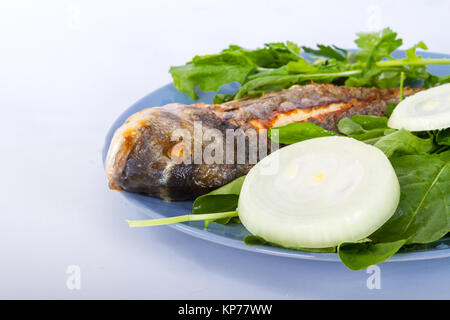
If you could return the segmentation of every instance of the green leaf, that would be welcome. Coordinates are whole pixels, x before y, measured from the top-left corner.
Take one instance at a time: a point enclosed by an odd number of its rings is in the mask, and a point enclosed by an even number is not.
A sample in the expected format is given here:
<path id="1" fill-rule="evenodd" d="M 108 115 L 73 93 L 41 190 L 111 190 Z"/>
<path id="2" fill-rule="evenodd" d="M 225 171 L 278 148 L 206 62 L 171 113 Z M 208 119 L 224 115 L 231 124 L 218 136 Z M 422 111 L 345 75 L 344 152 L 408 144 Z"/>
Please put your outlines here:
<path id="1" fill-rule="evenodd" d="M 450 146 L 450 127 L 449 129 L 441 130 L 437 132 L 435 136 L 436 138 L 436 142 L 438 145 L 449 146 Z"/>
<path id="2" fill-rule="evenodd" d="M 363 61 L 367 64 L 367 68 L 372 68 L 373 63 L 387 57 L 390 58 L 392 52 L 401 46 L 403 42 L 402 39 L 397 39 L 397 33 L 393 32 L 390 28 L 384 28 L 381 32 L 367 33 L 358 33 L 358 39 L 355 40 L 355 42 L 360 49 L 357 54 L 357 58 L 361 61 Z"/>
<path id="3" fill-rule="evenodd" d="M 416 55 L 416 49 L 419 48 L 426 50 L 428 50 L 428 48 L 424 42 L 422 41 L 420 41 L 420 42 L 411 48 L 406 50 L 406 53 L 407 59 L 412 61 L 421 59 L 421 57 Z"/>
<path id="4" fill-rule="evenodd" d="M 349 136 L 351 137 L 358 140 L 368 144 L 374 145 L 376 143 L 383 137 L 396 131 L 395 129 L 389 129 L 380 128 L 376 129 L 373 129 L 360 134 L 356 134 Z"/>
<path id="5" fill-rule="evenodd" d="M 450 83 L 450 75 L 449 75 L 442 77 L 438 78 L 438 82 L 439 84 L 443 84 Z"/>
<path id="6" fill-rule="evenodd" d="M 226 212 L 236 210 L 238 203 L 239 196 L 245 176 L 236 179 L 226 185 L 211 192 L 207 194 L 201 196 L 195 199 L 193 205 L 192 214 L 201 214 L 215 212 Z M 239 220 L 232 218 L 217 220 L 213 222 L 219 223 L 226 224 L 230 222 L 236 222 Z"/>
<path id="7" fill-rule="evenodd" d="M 391 133 L 379 139 L 374 145 L 376 147 L 383 151 L 387 157 L 391 157 L 395 154 L 399 155 L 412 154 L 418 154 L 427 153 L 434 149 L 434 145 L 432 137 L 425 139 L 420 138 L 408 131 L 402 129 Z"/>
<path id="8" fill-rule="evenodd" d="M 334 46 L 333 47 L 319 44 L 317 44 L 318 50 L 306 47 L 301 47 L 303 48 L 305 52 L 311 53 L 315 55 L 326 57 L 340 61 L 345 61 L 346 59 L 347 51 Z"/>
<path id="9" fill-rule="evenodd" d="M 237 99 L 249 96 L 257 96 L 263 93 L 277 91 L 288 88 L 294 84 L 304 84 L 313 81 L 319 83 L 331 83 L 350 86 L 374 86 L 380 88 L 390 88 L 399 86 L 400 74 L 405 74 L 405 83 L 410 84 L 418 81 L 423 82 L 423 87 L 428 88 L 440 83 L 446 83 L 450 81 L 448 76 L 440 78 L 429 73 L 425 66 L 429 64 L 450 64 L 450 59 L 423 59 L 415 53 L 417 48 L 426 49 L 426 45 L 422 41 L 406 51 L 408 56 L 404 59 L 393 59 L 390 54 L 402 44 L 402 40 L 397 38 L 397 34 L 387 27 L 380 32 L 370 33 L 359 33 L 356 42 L 359 48 L 357 53 L 351 53 L 336 46 L 318 45 L 318 49 L 304 48 L 304 51 L 318 55 L 314 62 L 309 62 L 300 56 L 300 47 L 291 41 L 265 44 L 263 48 L 248 50 L 236 45 L 231 45 L 220 53 L 211 55 L 197 56 L 185 65 L 172 67 L 170 71 L 174 80 L 174 85 L 182 92 L 186 92 L 192 100 L 197 98 L 196 87 L 206 91 L 217 90 L 223 85 L 236 81 L 240 83 L 241 87 L 234 98 Z M 224 102 L 223 97 L 218 96 L 216 102 Z"/>
<path id="10" fill-rule="evenodd" d="M 362 134 L 362 133 L 366 132 L 362 126 L 351 119 L 349 118 L 342 118 L 338 123 L 338 127 L 339 131 L 348 136 L 356 134 Z"/>
<path id="11" fill-rule="evenodd" d="M 338 126 L 339 131 L 345 134 L 350 137 L 370 144 L 374 144 L 382 137 L 396 130 L 390 129 L 387 128 L 387 117 L 380 117 L 365 115 L 357 115 L 350 118 L 344 118 L 339 121 Z"/>
<path id="12" fill-rule="evenodd" d="M 287 64 L 287 71 L 290 73 L 313 73 L 317 71 L 318 71 L 318 67 L 315 65 L 304 59 L 301 59 L 296 61 L 292 61 Z"/>
<path id="13" fill-rule="evenodd" d="M 394 110 L 398 104 L 391 102 L 393 103 L 389 103 L 389 104 L 386 108 L 386 112 L 385 110 L 386 116 L 390 117 Z"/>
<path id="14" fill-rule="evenodd" d="M 270 246 L 275 247 L 290 249 L 298 251 L 310 252 L 327 253 L 334 253 L 337 251 L 337 247 L 319 248 L 289 248 L 266 241 L 265 239 L 259 236 L 255 235 L 247 235 L 244 239 L 244 243 L 248 245 L 266 245 Z"/>
<path id="15" fill-rule="evenodd" d="M 397 33 L 393 32 L 390 28 L 384 28 L 381 32 L 367 33 L 358 33 L 358 39 L 354 40 L 360 49 L 356 55 L 360 65 L 363 66 L 363 72 L 359 75 L 350 77 L 345 83 L 348 86 L 375 86 L 382 88 L 394 87 L 398 85 L 398 80 L 399 70 L 387 70 L 377 66 L 377 62 L 384 58 L 392 58 L 391 53 L 402 45 L 402 40 L 397 38 Z"/>
<path id="16" fill-rule="evenodd" d="M 365 130 L 369 130 L 381 128 L 387 128 L 387 124 L 388 120 L 386 117 L 381 117 L 369 115 L 355 115 L 350 119 L 354 122 L 358 124 Z"/>
<path id="17" fill-rule="evenodd" d="M 408 239 L 408 243 L 428 243 L 437 240 L 445 235 L 450 229 L 450 151 L 436 155 L 409 155 L 392 158 L 391 161 L 400 183 L 401 191 L 400 201 L 397 209 L 393 216 L 379 229 L 370 237 L 373 241 L 386 242 Z"/>
<path id="18" fill-rule="evenodd" d="M 234 99 L 239 99 L 246 96 L 256 96 L 266 92 L 280 91 L 281 90 L 289 87 L 295 84 L 299 84 L 308 83 L 312 80 L 319 83 L 326 82 L 326 83 L 330 82 L 334 79 L 344 78 L 357 73 L 361 72 L 357 70 L 352 70 L 341 72 L 321 73 L 294 74 L 284 75 L 270 75 L 263 77 L 253 78 L 244 84 L 238 91 Z"/>
<path id="19" fill-rule="evenodd" d="M 265 44 L 264 48 L 253 50 L 247 50 L 241 47 L 234 45 L 230 46 L 229 48 L 222 51 L 222 53 L 229 52 L 238 52 L 243 54 L 253 61 L 258 67 L 267 68 L 278 68 L 287 64 L 288 62 L 293 61 L 300 59 L 300 48 L 294 43 L 289 41 L 285 43 L 280 42 L 276 43 L 269 43 Z"/>
<path id="20" fill-rule="evenodd" d="M 216 94 L 213 100 L 214 105 L 215 104 L 219 104 L 233 100 L 234 96 L 235 95 L 229 94 Z"/>
<path id="21" fill-rule="evenodd" d="M 369 266 L 378 264 L 384 261 L 393 255 L 405 244 L 406 240 L 402 239 L 397 241 L 391 242 L 376 243 L 370 242 L 346 243 L 341 244 L 338 249 L 339 256 L 342 262 L 349 268 L 353 270 L 359 270 L 368 268 Z"/>
<path id="22" fill-rule="evenodd" d="M 197 95 L 195 91 L 195 86 L 199 86 L 201 90 L 210 91 L 218 90 L 224 84 L 229 83 L 234 81 L 243 82 L 247 75 L 256 69 L 255 63 L 240 51 L 235 52 L 226 52 L 218 54 L 202 56 L 197 56 L 190 62 L 182 66 L 175 66 L 170 68 L 170 72 L 174 80 L 174 84 L 180 91 L 188 94 L 191 99 L 197 99 Z"/>
<path id="23" fill-rule="evenodd" d="M 244 243 L 248 245 L 263 245 L 267 243 L 267 241 L 261 237 L 260 236 L 252 235 L 247 235 L 244 239 Z"/>
<path id="24" fill-rule="evenodd" d="M 314 138 L 328 136 L 335 136 L 339 134 L 327 130 L 313 123 L 307 122 L 296 122 L 280 127 L 276 127 L 269 130 L 268 135 L 270 139 L 276 142 L 283 144 L 290 144 Z"/>

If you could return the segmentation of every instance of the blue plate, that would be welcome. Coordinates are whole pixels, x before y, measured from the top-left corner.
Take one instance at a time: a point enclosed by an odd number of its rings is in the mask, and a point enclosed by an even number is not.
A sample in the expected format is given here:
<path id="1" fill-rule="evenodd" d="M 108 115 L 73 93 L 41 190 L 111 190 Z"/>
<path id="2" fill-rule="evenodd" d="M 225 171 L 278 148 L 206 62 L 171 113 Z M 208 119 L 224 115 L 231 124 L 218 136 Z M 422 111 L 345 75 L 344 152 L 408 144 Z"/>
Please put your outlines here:
<path id="1" fill-rule="evenodd" d="M 293 258 L 329 261 L 339 261 L 338 255 L 334 253 L 315 253 L 298 251 L 268 246 L 249 246 L 243 243 L 243 238 L 250 233 L 241 224 L 223 225 L 212 223 L 205 230 L 203 222 L 188 222 L 169 226 L 196 237 L 231 247 L 262 253 Z M 175 102 L 190 104 L 197 102 L 211 103 L 216 92 L 199 92 L 199 100 L 193 101 L 185 94 L 178 91 L 171 83 L 144 97 L 130 107 L 116 120 L 107 134 L 103 151 L 103 162 L 115 130 L 121 126 L 129 116 L 143 109 Z M 158 199 L 123 191 L 121 195 L 138 206 L 144 208 L 146 213 L 152 218 L 163 218 L 187 214 L 191 214 L 192 201 L 176 202 L 168 203 Z M 387 261 L 399 261 L 418 260 L 450 257 L 450 238 L 446 237 L 436 242 L 424 245 L 416 245 L 404 248 Z M 441 76 L 450 74 L 450 66 L 430 66 L 429 70 L 434 74 Z M 232 83 L 221 88 L 220 93 L 234 93 L 240 85 Z M 431 53 L 419 53 L 426 58 L 450 58 L 450 55 Z M 404 52 L 398 51 L 394 56 L 399 58 L 404 56 Z"/>

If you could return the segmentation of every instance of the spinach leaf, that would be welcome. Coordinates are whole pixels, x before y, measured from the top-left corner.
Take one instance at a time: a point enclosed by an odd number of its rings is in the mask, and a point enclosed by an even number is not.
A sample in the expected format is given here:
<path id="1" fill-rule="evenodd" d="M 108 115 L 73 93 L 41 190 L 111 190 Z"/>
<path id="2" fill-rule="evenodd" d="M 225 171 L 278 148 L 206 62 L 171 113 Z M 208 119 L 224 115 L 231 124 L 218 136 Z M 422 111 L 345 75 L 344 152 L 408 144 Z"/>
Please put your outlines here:
<path id="1" fill-rule="evenodd" d="M 443 146 L 450 146 L 450 129 L 447 129 L 443 130 L 439 130 L 435 135 L 435 139 L 437 144 Z"/>
<path id="2" fill-rule="evenodd" d="M 247 235 L 244 239 L 244 243 L 248 245 L 263 245 L 267 244 L 267 241 L 263 238 L 259 236 L 250 234 L 251 235 Z"/>
<path id="3" fill-rule="evenodd" d="M 440 84 L 443 84 L 450 83 L 450 75 L 445 76 L 441 77 L 438 79 L 438 83 Z"/>
<path id="4" fill-rule="evenodd" d="M 386 110 L 385 113 L 387 117 L 390 117 L 394 110 L 398 104 L 396 103 L 389 103 L 387 107 L 386 106 Z"/>
<path id="5" fill-rule="evenodd" d="M 323 248 L 287 248 L 267 241 L 263 238 L 259 236 L 255 235 L 247 235 L 244 239 L 244 243 L 248 245 L 267 245 L 269 246 L 282 248 L 291 249 L 299 251 L 311 252 L 326 253 L 333 253 L 337 252 L 337 248 L 335 247 Z"/>
<path id="6" fill-rule="evenodd" d="M 296 122 L 280 127 L 276 127 L 269 130 L 268 135 L 270 139 L 276 142 L 283 144 L 291 144 L 302 141 L 310 139 L 319 137 L 332 136 L 337 136 L 338 134 L 332 131 L 329 131 L 313 123 L 307 122 Z"/>
<path id="7" fill-rule="evenodd" d="M 353 270 L 358 270 L 365 269 L 372 265 L 375 265 L 384 261 L 394 254 L 405 244 L 406 240 L 403 239 L 391 242 L 375 243 L 370 241 L 366 242 L 346 243 L 341 244 L 338 248 L 338 253 L 341 260 L 347 267 Z"/>
<path id="8" fill-rule="evenodd" d="M 369 130 L 381 128 L 387 128 L 387 124 L 388 120 L 386 117 L 382 117 L 367 115 L 356 115 L 351 118 L 351 120 L 358 124 L 365 130 Z"/>
<path id="9" fill-rule="evenodd" d="M 366 115 L 356 115 L 350 118 L 344 118 L 339 121 L 338 126 L 339 131 L 346 135 L 350 136 L 364 133 L 374 129 L 384 129 L 388 128 L 387 125 L 387 117 L 381 117 Z"/>
<path id="10" fill-rule="evenodd" d="M 385 153 L 388 158 L 396 154 L 398 155 L 403 154 L 418 154 L 430 152 L 434 147 L 433 139 L 431 137 L 426 139 L 420 138 L 408 131 L 402 129 L 391 133 L 385 136 L 380 138 L 374 145 Z"/>
<path id="11" fill-rule="evenodd" d="M 407 155 L 390 159 L 400 183 L 401 194 L 398 208 L 394 214 L 383 226 L 369 237 L 376 242 L 389 242 L 407 238 L 407 243 L 426 243 L 434 241 L 444 236 L 450 229 L 450 151 L 435 155 Z"/>
<path id="12" fill-rule="evenodd" d="M 382 137 L 397 130 L 387 128 L 387 117 L 380 117 L 364 115 L 358 115 L 351 118 L 344 118 L 339 121 L 338 126 L 339 131 L 343 133 L 348 136 L 366 143 L 370 144 L 374 144 Z"/>
<path id="13" fill-rule="evenodd" d="M 356 134 L 361 134 L 367 131 L 361 126 L 361 125 L 349 118 L 344 118 L 339 121 L 338 126 L 339 131 L 348 136 Z"/>
<path id="14" fill-rule="evenodd" d="M 239 196 L 245 176 L 236 179 L 226 185 L 211 192 L 207 194 L 201 196 L 195 199 L 193 206 L 192 213 L 195 214 L 214 213 L 232 211 L 237 209 Z M 239 221 L 237 217 L 232 218 L 226 218 L 213 221 L 217 223 L 226 224 L 232 222 L 237 222 Z"/>

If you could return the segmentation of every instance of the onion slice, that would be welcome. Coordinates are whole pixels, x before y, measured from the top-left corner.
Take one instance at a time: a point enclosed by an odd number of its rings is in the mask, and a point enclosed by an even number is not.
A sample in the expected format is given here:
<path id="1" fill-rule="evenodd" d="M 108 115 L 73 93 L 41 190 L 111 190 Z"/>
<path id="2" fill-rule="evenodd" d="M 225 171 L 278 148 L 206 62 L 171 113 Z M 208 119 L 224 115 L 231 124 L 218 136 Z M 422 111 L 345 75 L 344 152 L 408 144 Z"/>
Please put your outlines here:
<path id="1" fill-rule="evenodd" d="M 267 241 L 289 248 L 321 248 L 332 247 L 344 242 L 353 242 L 367 237 L 387 221 L 393 214 L 399 202 L 400 190 L 399 183 L 393 168 L 386 156 L 379 149 L 351 138 L 341 137 L 323 137 L 308 140 L 287 146 L 269 155 L 254 166 L 247 175 L 241 190 L 238 207 L 239 217 L 243 224 L 252 234 L 260 236 Z"/>
<path id="2" fill-rule="evenodd" d="M 409 131 L 420 131 L 444 129 L 450 127 L 450 84 L 447 84 L 425 90 L 408 97 L 401 101 L 394 110 L 388 121 L 388 126 L 395 129 L 405 129 Z"/>

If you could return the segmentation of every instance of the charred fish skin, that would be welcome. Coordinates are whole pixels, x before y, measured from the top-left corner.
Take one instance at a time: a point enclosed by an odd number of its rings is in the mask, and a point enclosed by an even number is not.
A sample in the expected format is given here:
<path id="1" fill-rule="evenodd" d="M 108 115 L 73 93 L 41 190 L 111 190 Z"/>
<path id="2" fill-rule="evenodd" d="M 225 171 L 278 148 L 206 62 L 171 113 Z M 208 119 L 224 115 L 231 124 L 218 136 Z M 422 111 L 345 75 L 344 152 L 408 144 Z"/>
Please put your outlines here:
<path id="1" fill-rule="evenodd" d="M 335 86 L 330 84 L 312 84 L 303 86 L 296 85 L 283 91 L 270 93 L 258 98 L 247 98 L 220 104 L 207 105 L 203 104 L 185 105 L 175 103 L 160 107 L 145 109 L 133 115 L 115 132 L 109 148 L 105 164 L 106 171 L 111 189 L 140 193 L 168 201 L 191 200 L 198 196 L 209 192 L 247 173 L 254 164 L 249 161 L 248 146 L 246 146 L 245 163 L 207 163 L 194 161 L 194 147 L 180 148 L 181 141 L 173 138 L 173 133 L 179 128 L 189 133 L 191 137 L 195 136 L 194 123 L 201 122 L 203 131 L 213 129 L 225 136 L 228 130 L 264 130 L 294 122 L 313 122 L 329 130 L 337 131 L 337 125 L 340 119 L 358 114 L 381 116 L 385 114 L 386 107 L 391 102 L 397 102 L 399 95 L 399 89 L 384 89 Z M 407 96 L 416 93 L 417 89 L 405 88 L 403 94 Z M 180 155 L 191 160 L 180 164 Z M 226 140 L 221 142 L 226 151 Z M 202 152 L 208 145 L 202 143 Z"/>

